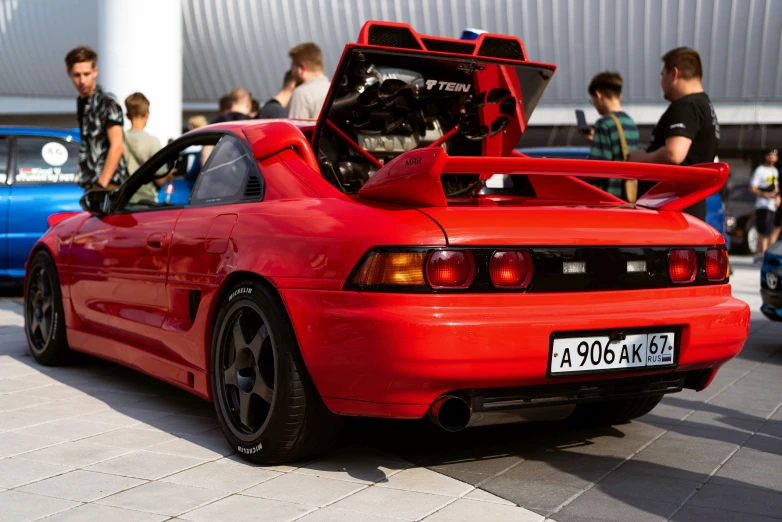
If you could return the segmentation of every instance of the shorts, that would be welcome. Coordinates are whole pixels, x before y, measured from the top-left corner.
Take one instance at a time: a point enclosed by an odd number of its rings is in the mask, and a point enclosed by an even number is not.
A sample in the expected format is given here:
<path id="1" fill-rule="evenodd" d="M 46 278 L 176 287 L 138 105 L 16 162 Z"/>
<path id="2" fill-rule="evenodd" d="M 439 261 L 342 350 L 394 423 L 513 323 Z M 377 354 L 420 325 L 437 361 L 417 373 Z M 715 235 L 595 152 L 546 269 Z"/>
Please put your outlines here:
<path id="1" fill-rule="evenodd" d="M 775 218 L 775 211 L 758 207 L 755 211 L 756 219 L 756 227 L 759 234 L 764 235 L 770 235 L 773 230 Z"/>
<path id="2" fill-rule="evenodd" d="M 776 209 L 776 210 L 774 218 L 774 228 L 778 228 L 782 227 L 782 206 L 781 206 Z"/>

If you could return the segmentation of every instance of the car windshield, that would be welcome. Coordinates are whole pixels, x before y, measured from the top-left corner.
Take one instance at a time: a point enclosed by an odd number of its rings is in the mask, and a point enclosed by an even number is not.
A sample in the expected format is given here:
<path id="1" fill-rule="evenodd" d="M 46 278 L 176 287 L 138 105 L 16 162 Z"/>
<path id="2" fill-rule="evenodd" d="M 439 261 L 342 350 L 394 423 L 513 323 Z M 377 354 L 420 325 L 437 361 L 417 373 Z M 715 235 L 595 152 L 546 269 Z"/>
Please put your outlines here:
<path id="1" fill-rule="evenodd" d="M 509 155 L 519 140 L 529 118 L 553 73 L 553 67 L 536 64 L 522 65 L 486 59 L 447 57 L 434 54 L 378 51 L 359 47 L 349 50 L 336 74 L 332 93 L 323 114 L 316 142 L 321 170 L 325 178 L 347 193 L 356 193 L 370 177 L 386 163 L 402 153 L 419 147 L 442 146 L 449 154 L 462 156 Z M 459 180 L 443 180 L 447 195 L 457 194 L 472 183 L 464 176 Z"/>

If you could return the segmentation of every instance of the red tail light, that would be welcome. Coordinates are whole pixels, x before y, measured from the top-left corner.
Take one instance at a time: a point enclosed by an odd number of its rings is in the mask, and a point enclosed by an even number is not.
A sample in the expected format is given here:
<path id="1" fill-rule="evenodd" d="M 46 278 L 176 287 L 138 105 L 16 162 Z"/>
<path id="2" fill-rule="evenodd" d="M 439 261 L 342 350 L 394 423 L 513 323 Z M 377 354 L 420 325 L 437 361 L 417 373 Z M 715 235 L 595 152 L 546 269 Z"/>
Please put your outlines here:
<path id="1" fill-rule="evenodd" d="M 669 255 L 669 275 L 672 282 L 677 283 L 689 283 L 694 281 L 697 271 L 697 258 L 694 250 L 690 249 L 673 249 Z"/>
<path id="2" fill-rule="evenodd" d="M 426 270 L 427 277 L 429 282 L 433 288 L 444 287 L 459 288 L 457 287 L 465 288 L 469 286 L 474 278 L 475 274 L 475 265 L 472 254 L 468 251 L 448 250 L 440 250 L 432 253 L 427 263 Z"/>
<path id="3" fill-rule="evenodd" d="M 709 281 L 717 282 L 725 280 L 728 276 L 729 268 L 728 256 L 726 250 L 722 249 L 709 249 L 706 253 L 706 274 Z"/>
<path id="4" fill-rule="evenodd" d="M 533 271 L 530 257 L 528 253 L 524 251 L 498 251 L 493 254 L 489 263 L 489 271 L 492 282 L 495 287 L 507 287 L 522 288 L 527 286 L 531 280 Z"/>

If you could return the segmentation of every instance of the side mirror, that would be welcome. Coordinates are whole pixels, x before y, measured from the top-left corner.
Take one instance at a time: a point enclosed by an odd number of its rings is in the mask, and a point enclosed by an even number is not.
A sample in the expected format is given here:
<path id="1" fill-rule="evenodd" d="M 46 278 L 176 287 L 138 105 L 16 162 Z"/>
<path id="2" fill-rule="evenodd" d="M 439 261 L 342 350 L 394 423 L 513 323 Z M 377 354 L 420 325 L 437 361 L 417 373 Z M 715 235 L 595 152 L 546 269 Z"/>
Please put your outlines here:
<path id="1" fill-rule="evenodd" d="M 95 189 L 85 192 L 80 201 L 81 208 L 94 215 L 105 215 L 108 209 L 110 200 L 110 190 Z"/>

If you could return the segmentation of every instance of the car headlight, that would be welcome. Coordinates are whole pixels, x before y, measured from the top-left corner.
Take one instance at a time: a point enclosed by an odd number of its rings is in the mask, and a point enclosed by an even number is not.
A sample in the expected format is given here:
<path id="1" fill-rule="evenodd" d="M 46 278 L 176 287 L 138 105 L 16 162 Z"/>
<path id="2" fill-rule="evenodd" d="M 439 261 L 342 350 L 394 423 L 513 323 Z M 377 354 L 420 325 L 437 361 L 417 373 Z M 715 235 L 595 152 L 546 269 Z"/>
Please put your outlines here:
<path id="1" fill-rule="evenodd" d="M 728 230 L 735 229 L 737 222 L 736 218 L 732 216 L 728 216 L 727 218 L 726 216 L 726 227 Z"/>

